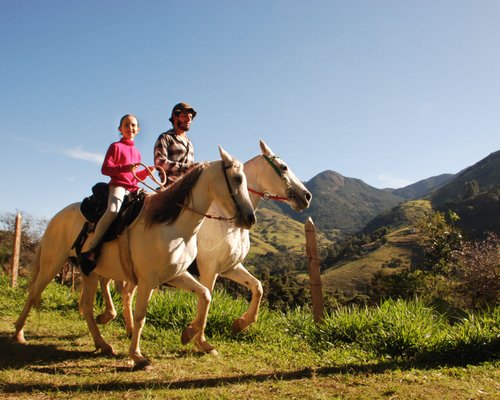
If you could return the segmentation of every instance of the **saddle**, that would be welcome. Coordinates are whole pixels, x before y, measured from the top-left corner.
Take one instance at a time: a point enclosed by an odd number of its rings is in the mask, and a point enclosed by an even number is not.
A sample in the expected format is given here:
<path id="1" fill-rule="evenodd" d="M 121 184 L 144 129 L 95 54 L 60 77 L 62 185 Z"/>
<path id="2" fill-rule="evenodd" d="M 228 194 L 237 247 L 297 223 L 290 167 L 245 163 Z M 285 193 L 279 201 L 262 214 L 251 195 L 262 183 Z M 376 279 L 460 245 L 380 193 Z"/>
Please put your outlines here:
<path id="1" fill-rule="evenodd" d="M 82 228 L 72 247 L 76 251 L 77 256 L 81 254 L 81 250 L 86 240 L 95 227 L 95 226 L 106 210 L 108 201 L 109 187 L 107 183 L 100 182 L 92 187 L 92 195 L 84 198 L 79 209 L 86 220 Z M 123 232 L 125 228 L 132 224 L 139 214 L 144 203 L 145 195 L 144 191 L 140 190 L 126 195 L 117 217 L 110 226 L 97 247 L 100 248 L 104 242 L 111 241 L 115 239 Z"/>

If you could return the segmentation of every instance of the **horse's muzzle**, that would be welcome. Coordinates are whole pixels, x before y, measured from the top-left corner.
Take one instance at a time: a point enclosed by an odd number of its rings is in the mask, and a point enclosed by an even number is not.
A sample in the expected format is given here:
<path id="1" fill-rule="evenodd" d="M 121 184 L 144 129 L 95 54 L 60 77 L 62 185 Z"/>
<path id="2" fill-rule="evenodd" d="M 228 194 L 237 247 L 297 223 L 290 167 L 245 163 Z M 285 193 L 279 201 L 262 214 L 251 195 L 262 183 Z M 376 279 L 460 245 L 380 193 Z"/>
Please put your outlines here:
<path id="1" fill-rule="evenodd" d="M 312 199 L 312 194 L 308 190 L 296 191 L 292 189 L 288 189 L 286 193 L 289 200 L 289 203 L 294 210 L 299 212 L 304 210 L 308 208 Z"/>
<path id="2" fill-rule="evenodd" d="M 254 212 L 250 212 L 252 213 L 238 213 L 238 214 L 235 219 L 235 225 L 241 228 L 250 229 L 256 222 L 256 217 Z"/>

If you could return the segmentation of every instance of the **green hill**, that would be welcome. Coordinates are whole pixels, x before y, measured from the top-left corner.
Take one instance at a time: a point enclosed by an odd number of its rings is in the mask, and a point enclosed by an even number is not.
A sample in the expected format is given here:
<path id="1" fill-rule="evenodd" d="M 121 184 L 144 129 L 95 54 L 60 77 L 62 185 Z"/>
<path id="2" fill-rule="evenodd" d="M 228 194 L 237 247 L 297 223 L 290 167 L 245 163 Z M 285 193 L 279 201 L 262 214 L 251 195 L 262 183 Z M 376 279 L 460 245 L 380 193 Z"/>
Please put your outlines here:
<path id="1" fill-rule="evenodd" d="M 400 204 L 393 208 L 378 215 L 368 223 L 362 231 L 366 233 L 375 231 L 383 227 L 388 227 L 394 229 L 404 227 L 410 225 L 415 221 L 431 212 L 432 209 L 429 200 L 412 200 Z"/>
<path id="2" fill-rule="evenodd" d="M 251 246 L 249 256 L 271 253 L 275 253 L 279 251 L 289 251 L 300 254 L 305 254 L 305 235 L 304 224 L 282 214 L 282 213 L 265 208 L 259 208 L 256 213 L 257 215 L 257 223 L 250 231 Z M 330 242 L 323 233 L 318 233 L 317 238 L 318 246 L 327 246 Z"/>
<path id="3" fill-rule="evenodd" d="M 416 245 L 418 237 L 411 225 L 422 216 L 431 211 L 430 202 L 421 200 L 407 202 L 395 208 L 384 216 L 372 221 L 373 225 L 371 232 L 383 226 L 392 227 L 385 237 L 385 243 L 379 247 L 376 243 L 364 245 L 364 254 L 341 262 L 329 268 L 321 275 L 325 293 L 333 293 L 337 292 L 349 297 L 359 293 L 363 294 L 368 292 L 374 275 L 379 272 L 386 273 L 393 273 L 409 267 L 418 261 L 420 256 Z"/>

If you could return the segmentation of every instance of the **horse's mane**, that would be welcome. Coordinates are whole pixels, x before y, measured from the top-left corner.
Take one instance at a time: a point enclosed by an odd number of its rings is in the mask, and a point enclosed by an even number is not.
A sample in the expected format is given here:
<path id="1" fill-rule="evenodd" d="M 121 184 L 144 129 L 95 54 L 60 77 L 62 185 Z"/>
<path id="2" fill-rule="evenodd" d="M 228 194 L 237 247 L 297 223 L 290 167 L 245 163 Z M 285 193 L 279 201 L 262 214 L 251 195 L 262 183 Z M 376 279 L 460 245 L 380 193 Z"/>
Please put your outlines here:
<path id="1" fill-rule="evenodd" d="M 182 209 L 183 205 L 207 164 L 195 164 L 180 178 L 169 186 L 163 191 L 157 193 L 150 196 L 148 203 L 145 209 L 145 217 L 146 226 L 150 226 L 153 224 L 170 224 L 176 221 Z"/>

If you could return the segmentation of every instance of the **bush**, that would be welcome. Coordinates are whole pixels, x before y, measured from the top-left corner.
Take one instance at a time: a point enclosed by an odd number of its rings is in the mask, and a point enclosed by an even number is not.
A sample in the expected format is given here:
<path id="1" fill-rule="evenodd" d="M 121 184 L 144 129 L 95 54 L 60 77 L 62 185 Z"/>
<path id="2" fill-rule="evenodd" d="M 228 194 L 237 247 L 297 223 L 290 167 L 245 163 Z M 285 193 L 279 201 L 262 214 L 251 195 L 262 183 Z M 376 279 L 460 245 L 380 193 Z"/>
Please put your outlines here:
<path id="1" fill-rule="evenodd" d="M 455 266 L 459 273 L 458 284 L 457 290 L 463 301 L 465 307 L 474 308 L 499 305 L 500 293 L 500 241 L 497 235 L 493 233 L 489 233 L 485 240 L 465 243 L 455 262 Z"/>

